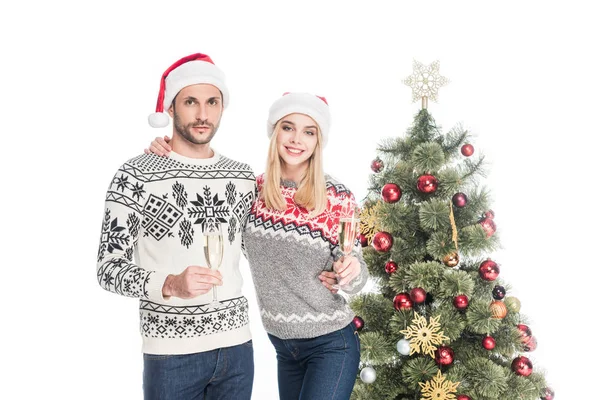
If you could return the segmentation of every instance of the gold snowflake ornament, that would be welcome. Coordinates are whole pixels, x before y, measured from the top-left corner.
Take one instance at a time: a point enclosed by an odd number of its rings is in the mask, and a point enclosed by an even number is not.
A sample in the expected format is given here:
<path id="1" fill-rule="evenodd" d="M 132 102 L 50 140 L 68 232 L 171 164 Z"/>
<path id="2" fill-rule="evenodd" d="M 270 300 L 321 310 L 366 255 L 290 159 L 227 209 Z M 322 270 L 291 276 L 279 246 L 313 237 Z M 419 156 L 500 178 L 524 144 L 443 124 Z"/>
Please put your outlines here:
<path id="1" fill-rule="evenodd" d="M 377 215 L 378 207 L 379 203 L 375 204 L 375 205 L 368 208 L 364 207 L 360 214 L 360 233 L 364 235 L 370 243 L 373 237 L 380 229 L 378 222 Z"/>
<path id="2" fill-rule="evenodd" d="M 420 315 L 416 314 L 412 324 L 407 329 L 400 331 L 410 343 L 411 350 L 409 355 L 416 353 L 428 354 L 433 358 L 435 358 L 436 345 L 441 345 L 446 340 L 450 339 L 444 335 L 442 331 L 439 331 L 440 325 L 439 321 L 440 315 L 436 317 L 431 318 L 428 325 L 426 318 Z"/>
<path id="3" fill-rule="evenodd" d="M 430 99 L 436 103 L 439 88 L 447 84 L 449 80 L 439 74 L 439 69 L 440 65 L 439 61 L 435 61 L 427 66 L 413 59 L 413 74 L 406 78 L 403 82 L 412 89 L 413 103 L 420 99 L 423 101 L 423 108 L 426 108 L 427 103 L 427 99 Z"/>
<path id="4" fill-rule="evenodd" d="M 456 393 L 459 382 L 454 383 L 446 380 L 445 376 L 442 375 L 439 369 L 437 375 L 424 384 L 419 381 L 422 390 L 421 393 L 422 395 L 421 400 L 452 400 L 456 399 L 455 395 L 451 393 Z"/>

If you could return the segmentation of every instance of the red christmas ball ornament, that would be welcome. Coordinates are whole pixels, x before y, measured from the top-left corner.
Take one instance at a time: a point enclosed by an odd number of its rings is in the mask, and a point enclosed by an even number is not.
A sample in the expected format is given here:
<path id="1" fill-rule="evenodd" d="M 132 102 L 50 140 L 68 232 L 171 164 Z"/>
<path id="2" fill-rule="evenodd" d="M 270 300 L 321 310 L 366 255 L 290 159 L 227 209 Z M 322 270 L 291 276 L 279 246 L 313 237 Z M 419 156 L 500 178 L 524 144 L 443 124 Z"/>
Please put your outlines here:
<path id="1" fill-rule="evenodd" d="M 359 316 L 355 316 L 352 321 L 357 331 L 361 331 L 364 326 L 364 320 Z"/>
<path id="2" fill-rule="evenodd" d="M 381 191 L 381 195 L 384 202 L 389 203 L 394 203 L 398 201 L 402 196 L 402 192 L 400 188 L 397 184 L 392 183 L 388 183 L 383 186 Z"/>
<path id="3" fill-rule="evenodd" d="M 497 285 L 492 289 L 492 295 L 495 300 L 500 300 L 504 299 L 506 292 L 505 288 L 503 286 Z"/>
<path id="4" fill-rule="evenodd" d="M 513 371 L 518 375 L 528 377 L 533 371 L 533 365 L 531 361 L 527 357 L 523 356 L 519 356 L 512 361 L 511 367 Z"/>
<path id="5" fill-rule="evenodd" d="M 403 292 L 396 295 L 393 300 L 395 309 L 398 310 L 407 310 L 412 309 L 413 304 L 411 299 L 408 293 Z"/>
<path id="6" fill-rule="evenodd" d="M 526 352 L 530 352 L 535 350 L 537 347 L 537 338 L 536 340 L 535 336 L 531 336 L 523 346 L 523 350 Z"/>
<path id="7" fill-rule="evenodd" d="M 506 317 L 508 310 L 505 304 L 501 301 L 492 301 L 489 307 L 491 315 L 491 318 L 496 319 L 502 319 Z"/>
<path id="8" fill-rule="evenodd" d="M 420 192 L 428 194 L 432 193 L 436 191 L 438 186 L 438 179 L 434 176 L 429 174 L 425 174 L 420 176 L 417 180 L 417 188 Z"/>
<path id="9" fill-rule="evenodd" d="M 456 400 L 472 400 L 470 396 L 461 394 L 456 396 Z"/>
<path id="10" fill-rule="evenodd" d="M 526 343 L 532 336 L 532 332 L 530 328 L 527 325 L 523 324 L 517 324 L 516 326 L 519 331 L 520 331 L 521 337 L 521 341 L 522 343 Z"/>
<path id="11" fill-rule="evenodd" d="M 480 264 L 479 270 L 479 274 L 482 279 L 488 281 L 494 281 L 498 276 L 500 271 L 497 263 L 489 259 L 487 259 Z"/>
<path id="12" fill-rule="evenodd" d="M 372 171 L 376 173 L 378 173 L 384 168 L 384 164 L 382 160 L 378 158 L 376 158 L 376 159 L 372 161 L 371 166 Z"/>
<path id="13" fill-rule="evenodd" d="M 484 217 L 482 218 L 488 218 L 493 220 L 495 216 L 495 214 L 493 210 L 488 210 L 484 213 Z"/>
<path id="14" fill-rule="evenodd" d="M 397 263 L 391 260 L 385 264 L 385 269 L 386 273 L 390 274 L 390 275 L 395 272 L 398 268 L 398 267 Z"/>
<path id="15" fill-rule="evenodd" d="M 455 193 L 452 198 L 452 202 L 454 206 L 458 208 L 462 208 L 466 206 L 468 201 L 467 197 L 464 193 L 461 192 Z"/>
<path id="16" fill-rule="evenodd" d="M 435 351 L 434 356 L 435 354 L 435 360 L 438 365 L 449 365 L 453 363 L 454 357 L 454 353 L 452 349 L 450 347 L 446 346 L 441 346 Z"/>
<path id="17" fill-rule="evenodd" d="M 364 234 L 360 233 L 357 237 L 358 238 L 360 243 L 363 248 L 368 246 L 368 240 L 366 236 Z"/>
<path id="18" fill-rule="evenodd" d="M 410 293 L 410 297 L 413 302 L 417 304 L 420 304 L 425 302 L 427 295 L 426 291 L 423 289 L 419 287 L 415 288 L 413 288 Z"/>
<path id="19" fill-rule="evenodd" d="M 494 338 L 491 336 L 487 335 L 483 337 L 482 342 L 482 346 L 487 350 L 492 350 L 495 348 L 496 342 Z"/>
<path id="20" fill-rule="evenodd" d="M 461 152 L 464 156 L 469 157 L 474 153 L 474 147 L 470 144 L 464 144 L 461 148 Z"/>
<path id="21" fill-rule="evenodd" d="M 540 399 L 543 400 L 553 400 L 555 395 L 554 391 L 550 388 L 549 387 L 545 387 L 542 391 Z"/>
<path id="22" fill-rule="evenodd" d="M 456 296 L 453 301 L 454 306 L 459 310 L 464 310 L 468 307 L 469 301 L 467 296 L 463 294 Z"/>
<path id="23" fill-rule="evenodd" d="M 484 230 L 488 239 L 490 237 L 496 232 L 496 225 L 493 219 L 489 218 L 486 217 L 479 221 L 480 224 Z"/>
<path id="24" fill-rule="evenodd" d="M 375 249 L 380 252 L 388 252 L 392 248 L 393 244 L 393 238 L 391 234 L 387 232 L 382 231 L 375 234 L 373 238 L 372 244 Z"/>

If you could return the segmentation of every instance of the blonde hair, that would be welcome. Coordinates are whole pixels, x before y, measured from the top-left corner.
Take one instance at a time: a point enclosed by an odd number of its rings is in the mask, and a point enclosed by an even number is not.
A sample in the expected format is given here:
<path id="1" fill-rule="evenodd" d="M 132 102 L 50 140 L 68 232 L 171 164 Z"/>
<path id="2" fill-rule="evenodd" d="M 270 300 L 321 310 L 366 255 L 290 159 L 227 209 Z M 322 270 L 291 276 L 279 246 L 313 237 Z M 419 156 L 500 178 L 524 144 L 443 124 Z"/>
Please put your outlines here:
<path id="1" fill-rule="evenodd" d="M 319 215 L 324 211 L 327 205 L 327 198 L 325 176 L 324 177 L 322 158 L 322 135 L 319 127 L 317 127 L 317 143 L 313 153 L 308 161 L 309 163 L 308 167 L 298 186 L 298 189 L 294 197 L 295 203 L 307 209 L 312 217 Z M 282 211 L 286 211 L 287 205 L 280 189 L 282 175 L 281 174 L 283 160 L 280 158 L 277 147 L 277 138 L 280 131 L 282 118 L 275 125 L 268 152 L 267 163 L 264 175 L 264 182 L 260 196 L 263 200 L 267 208 Z"/>

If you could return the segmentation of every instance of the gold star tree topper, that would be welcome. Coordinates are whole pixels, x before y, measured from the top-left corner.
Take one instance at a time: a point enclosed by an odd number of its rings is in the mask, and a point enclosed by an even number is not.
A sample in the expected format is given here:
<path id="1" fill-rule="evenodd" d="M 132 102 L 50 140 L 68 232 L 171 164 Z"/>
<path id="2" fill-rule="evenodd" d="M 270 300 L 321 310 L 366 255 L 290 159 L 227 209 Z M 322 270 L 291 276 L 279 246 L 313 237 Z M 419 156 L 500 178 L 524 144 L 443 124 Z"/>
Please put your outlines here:
<path id="1" fill-rule="evenodd" d="M 441 325 L 439 322 L 440 315 L 431 318 L 428 325 L 426 318 L 418 314 L 416 314 L 412 324 L 407 329 L 400 331 L 405 337 L 405 339 L 410 341 L 410 346 L 411 350 L 409 355 L 416 353 L 428 354 L 433 358 L 435 358 L 436 345 L 440 345 L 445 341 L 449 340 L 440 329 Z"/>
<path id="2" fill-rule="evenodd" d="M 412 89 L 413 103 L 420 99 L 422 100 L 422 108 L 426 110 L 428 98 L 437 103 L 437 96 L 439 88 L 447 84 L 449 80 L 439 74 L 439 70 L 440 64 L 437 60 L 427 66 L 413 59 L 413 74 L 406 78 L 403 82 Z"/>
<path id="3" fill-rule="evenodd" d="M 453 383 L 453 382 L 446 380 L 445 375 L 444 377 L 439 369 L 438 374 L 424 384 L 420 382 L 419 383 L 422 390 L 422 395 L 421 400 L 453 400 L 457 398 L 453 393 L 457 393 L 457 388 L 460 382 Z"/>

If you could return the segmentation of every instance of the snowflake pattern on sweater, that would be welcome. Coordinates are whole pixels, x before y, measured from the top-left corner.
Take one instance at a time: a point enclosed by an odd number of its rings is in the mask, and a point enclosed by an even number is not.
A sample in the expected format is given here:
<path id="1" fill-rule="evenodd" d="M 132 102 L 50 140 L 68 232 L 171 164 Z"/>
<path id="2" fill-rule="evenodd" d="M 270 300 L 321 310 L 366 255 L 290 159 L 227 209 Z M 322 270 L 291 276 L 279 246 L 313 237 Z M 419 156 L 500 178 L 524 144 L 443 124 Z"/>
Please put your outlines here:
<path id="1" fill-rule="evenodd" d="M 144 154 L 134 158 L 122 165 L 114 176 L 107 191 L 97 259 L 97 278 L 101 287 L 116 294 L 140 299 L 140 329 L 144 342 L 144 350 L 162 354 L 176 354 L 196 352 L 240 343 L 249 339 L 247 300 L 241 294 L 241 277 L 239 269 L 242 230 L 256 194 L 254 174 L 248 165 L 231 160 L 216 153 L 211 159 L 191 159 L 172 153 L 170 158 Z M 179 274 L 189 265 L 205 265 L 202 247 L 202 232 L 206 229 L 220 229 L 224 236 L 225 252 L 221 269 L 223 284 L 219 289 L 221 305 L 217 310 L 206 307 L 212 296 L 212 292 L 187 300 L 172 298 L 167 300 L 162 297 L 162 286 L 168 274 Z M 198 342 L 197 337 L 209 338 Z"/>
<path id="2" fill-rule="evenodd" d="M 294 198 L 297 188 L 293 182 L 284 182 L 280 188 L 287 205 L 286 211 L 268 209 L 260 197 L 252 207 L 244 233 L 245 248 L 255 284 L 262 320 L 267 332 L 283 339 L 316 337 L 345 327 L 354 316 L 343 295 L 332 293 L 322 285 L 318 277 L 321 272 L 327 270 L 331 271 L 333 262 L 340 256 L 337 231 L 342 210 L 351 208 L 356 202 L 351 192 L 346 186 L 328 176 L 326 176 L 327 206 L 324 212 L 312 218 L 308 211 L 295 203 Z M 362 258 L 362 249 L 357 239 L 354 250 L 361 264 L 361 273 L 345 289 L 347 294 L 354 294 L 360 291 L 368 280 L 368 270 Z M 264 175 L 257 177 L 257 190 L 261 192 L 264 182 Z"/>

